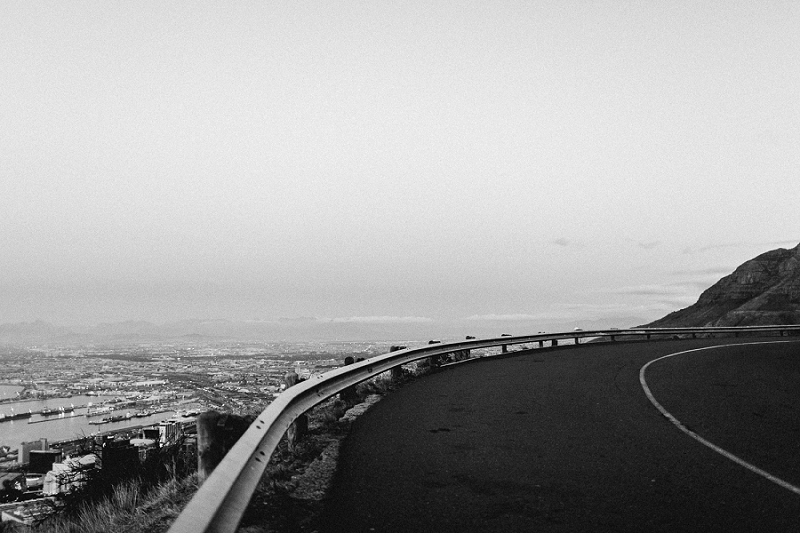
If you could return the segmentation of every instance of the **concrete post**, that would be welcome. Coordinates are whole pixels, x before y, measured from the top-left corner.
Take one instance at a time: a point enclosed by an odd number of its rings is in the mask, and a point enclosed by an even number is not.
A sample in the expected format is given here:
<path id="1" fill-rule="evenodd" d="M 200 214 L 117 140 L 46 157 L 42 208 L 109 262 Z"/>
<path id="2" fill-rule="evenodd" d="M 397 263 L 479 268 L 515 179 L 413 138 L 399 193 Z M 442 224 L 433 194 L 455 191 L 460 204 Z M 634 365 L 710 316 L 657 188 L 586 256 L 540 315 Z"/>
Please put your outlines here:
<path id="1" fill-rule="evenodd" d="M 197 428 L 198 477 L 201 483 L 209 476 L 225 455 L 224 446 L 224 431 L 217 425 L 221 414 L 213 410 L 199 415 L 196 422 Z"/>
<path id="2" fill-rule="evenodd" d="M 298 443 L 305 435 L 308 431 L 308 417 L 304 412 L 290 425 L 287 431 L 287 435 L 289 450 L 293 451 Z M 287 389 L 295 385 L 300 382 L 299 376 L 297 374 L 294 370 L 290 370 L 284 377 L 285 384 Z"/>
<path id="3" fill-rule="evenodd" d="M 357 395 L 355 386 L 351 386 L 342 390 L 339 394 L 339 398 L 346 403 L 355 402 L 357 399 Z M 344 365 L 347 366 L 355 363 L 354 357 L 349 356 L 344 359 Z"/>
<path id="4" fill-rule="evenodd" d="M 399 381 L 402 377 L 402 366 L 398 366 L 391 369 L 391 380 L 395 382 Z M 404 346 L 390 346 L 390 352 L 398 351 L 407 348 Z"/>
<path id="5" fill-rule="evenodd" d="M 440 365 L 440 357 L 439 355 L 435 355 L 428 358 L 429 364 L 432 368 L 439 367 Z M 431 340 L 427 343 L 430 345 L 434 344 L 438 344 L 442 341 L 436 340 Z"/>
<path id="6" fill-rule="evenodd" d="M 471 357 L 471 351 L 468 349 L 462 351 L 462 359 L 470 359 Z M 473 336 L 467 335 L 469 336 L 466 336 L 465 340 L 473 340 L 476 338 Z"/>
<path id="7" fill-rule="evenodd" d="M 508 353 L 508 345 L 502 345 L 501 348 L 502 353 Z M 512 336 L 510 334 L 501 334 L 501 338 L 502 337 Z"/>

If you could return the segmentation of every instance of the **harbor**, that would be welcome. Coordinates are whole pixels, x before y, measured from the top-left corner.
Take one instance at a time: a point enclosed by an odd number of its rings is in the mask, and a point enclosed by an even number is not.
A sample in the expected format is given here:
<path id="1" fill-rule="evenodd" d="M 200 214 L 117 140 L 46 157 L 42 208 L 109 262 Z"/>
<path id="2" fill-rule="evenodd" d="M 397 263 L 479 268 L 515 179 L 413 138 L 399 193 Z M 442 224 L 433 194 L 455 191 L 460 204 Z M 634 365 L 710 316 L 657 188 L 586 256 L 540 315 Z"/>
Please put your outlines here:
<path id="1" fill-rule="evenodd" d="M 62 417 L 74 413 L 76 407 L 72 405 L 67 407 L 60 407 L 56 409 L 46 407 L 39 411 L 32 411 L 32 410 L 17 412 L 13 410 L 8 414 L 4 413 L 0 413 L 0 423 L 22 419 L 31 418 L 35 415 L 46 418 L 43 420 L 33 420 L 28 423 L 33 423 L 44 422 L 52 419 L 45 417 L 51 417 L 57 415 Z M 85 404 L 84 406 L 80 406 L 77 408 L 86 408 Z"/>
<path id="2" fill-rule="evenodd" d="M 85 396 L 7 403 L 0 405 L 0 446 L 7 446 L 14 449 L 22 443 L 46 438 L 52 442 L 67 441 L 90 437 L 101 432 L 117 431 L 133 426 L 145 426 L 159 423 L 176 415 L 175 409 L 158 405 L 134 405 L 129 402 L 120 402 L 112 396 Z"/>

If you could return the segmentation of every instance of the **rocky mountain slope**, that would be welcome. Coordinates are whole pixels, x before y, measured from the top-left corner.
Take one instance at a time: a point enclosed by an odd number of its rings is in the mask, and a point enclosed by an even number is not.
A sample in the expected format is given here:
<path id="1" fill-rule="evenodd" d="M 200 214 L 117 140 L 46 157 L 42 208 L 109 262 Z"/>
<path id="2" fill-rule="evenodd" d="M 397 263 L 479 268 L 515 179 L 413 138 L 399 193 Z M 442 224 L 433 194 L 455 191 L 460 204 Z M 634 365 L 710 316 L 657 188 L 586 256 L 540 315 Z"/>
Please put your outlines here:
<path id="1" fill-rule="evenodd" d="M 647 325 L 652 327 L 736 326 L 800 324 L 800 245 L 792 249 L 778 249 L 764 253 L 738 267 L 733 273 L 725 277 L 701 294 L 698 300 L 694 305 L 672 313 Z"/>

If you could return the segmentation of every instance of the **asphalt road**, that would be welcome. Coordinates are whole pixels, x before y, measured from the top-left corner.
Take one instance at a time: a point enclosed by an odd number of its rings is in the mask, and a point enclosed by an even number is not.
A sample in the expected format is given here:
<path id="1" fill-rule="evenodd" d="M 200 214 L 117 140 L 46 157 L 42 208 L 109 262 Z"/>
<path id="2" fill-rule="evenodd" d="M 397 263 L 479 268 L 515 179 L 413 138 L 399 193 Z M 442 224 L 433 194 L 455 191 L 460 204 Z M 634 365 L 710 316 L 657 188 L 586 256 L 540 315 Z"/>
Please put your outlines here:
<path id="1" fill-rule="evenodd" d="M 800 531 L 800 496 L 745 468 L 686 435 L 658 411 L 644 393 L 639 377 L 641 366 L 663 355 L 713 344 L 750 342 L 754 339 L 614 343 L 547 349 L 453 366 L 409 384 L 385 398 L 357 420 L 342 449 L 333 492 L 322 521 L 324 532 L 411 531 L 520 531 L 557 532 L 594 531 L 671 532 Z M 795 486 L 800 485 L 800 342 L 707 350 L 676 356 L 653 363 L 646 372 L 647 384 L 663 407 L 698 435 Z"/>

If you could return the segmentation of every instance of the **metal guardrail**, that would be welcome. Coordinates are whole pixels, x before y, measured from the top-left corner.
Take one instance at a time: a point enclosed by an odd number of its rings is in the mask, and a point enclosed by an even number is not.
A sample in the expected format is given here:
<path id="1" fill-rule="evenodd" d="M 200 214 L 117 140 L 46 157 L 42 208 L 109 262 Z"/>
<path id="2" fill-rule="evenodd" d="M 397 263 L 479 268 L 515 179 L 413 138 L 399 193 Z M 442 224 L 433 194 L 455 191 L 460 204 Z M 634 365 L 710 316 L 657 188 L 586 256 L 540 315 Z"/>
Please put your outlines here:
<path id="1" fill-rule="evenodd" d="M 654 336 L 773 333 L 800 332 L 799 326 L 714 327 L 710 328 L 643 328 L 582 331 L 522 336 L 506 336 L 449 343 L 440 343 L 392 352 L 333 370 L 305 381 L 284 391 L 262 412 L 207 479 L 169 529 L 169 533 L 230 533 L 235 532 L 257 486 L 261 480 L 271 456 L 289 427 L 296 418 L 318 404 L 345 389 L 399 366 L 427 358 L 459 351 L 501 347 L 503 354 L 512 345 L 551 342 L 551 346 L 556 346 L 560 340 L 574 340 L 577 345 L 582 338 L 607 338 L 612 341 L 624 338 L 650 338 Z"/>

